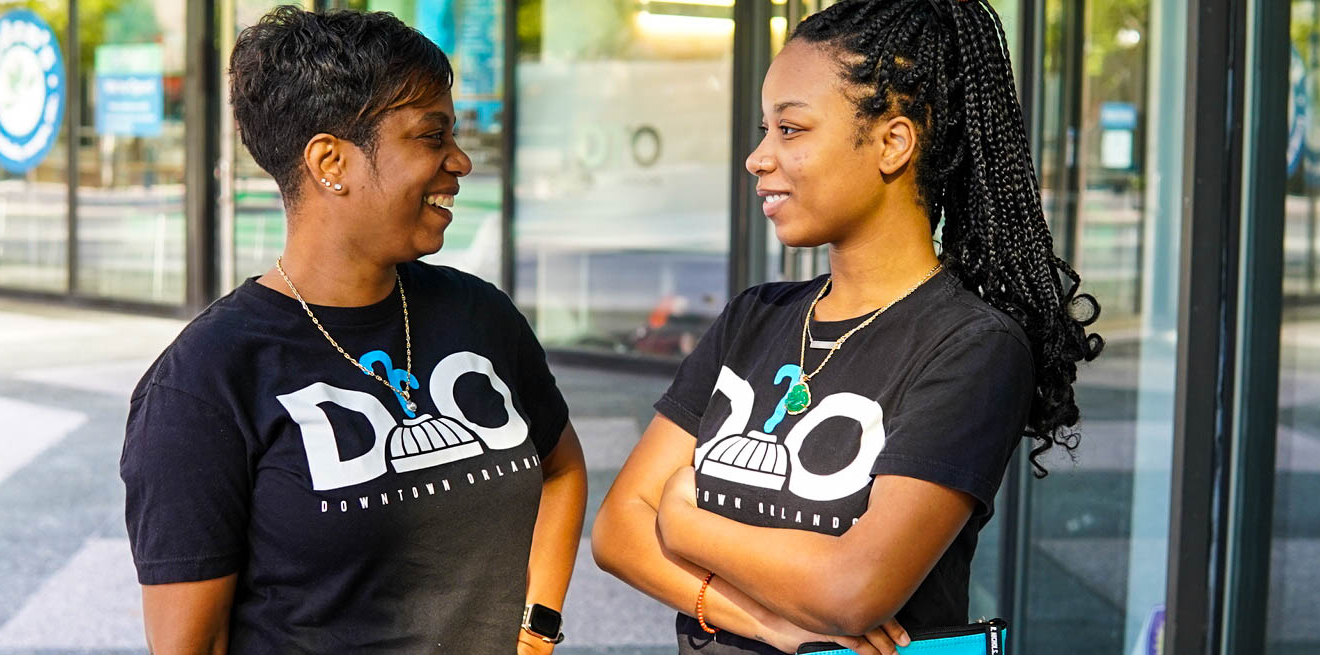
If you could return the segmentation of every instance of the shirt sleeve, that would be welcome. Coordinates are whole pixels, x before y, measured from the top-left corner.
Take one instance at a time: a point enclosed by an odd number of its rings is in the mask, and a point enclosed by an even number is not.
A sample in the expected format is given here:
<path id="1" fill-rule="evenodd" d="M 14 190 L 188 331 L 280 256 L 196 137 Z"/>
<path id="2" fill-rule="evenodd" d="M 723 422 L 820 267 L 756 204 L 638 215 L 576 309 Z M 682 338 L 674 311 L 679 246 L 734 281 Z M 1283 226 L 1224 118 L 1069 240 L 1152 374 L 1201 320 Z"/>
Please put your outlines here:
<path id="1" fill-rule="evenodd" d="M 528 417 L 530 435 L 539 457 L 545 458 L 556 447 L 569 418 L 569 410 L 554 377 L 549 368 L 543 348 L 523 315 L 514 308 L 518 327 L 517 394 Z"/>
<path id="2" fill-rule="evenodd" d="M 207 580 L 239 572 L 246 559 L 251 480 L 245 441 L 231 417 L 188 393 L 152 382 L 131 402 L 120 469 L 126 489 L 126 522 L 139 582 L 146 585 Z"/>
<path id="3" fill-rule="evenodd" d="M 696 436 L 703 415 L 713 393 L 727 348 L 726 335 L 733 333 L 730 324 L 736 299 L 728 304 L 699 341 L 696 347 L 681 363 L 669 388 L 654 405 L 657 412 L 675 423 L 690 435 Z"/>
<path id="4" fill-rule="evenodd" d="M 975 334 L 944 347 L 926 366 L 904 394 L 888 424 L 885 446 L 873 465 L 872 475 L 898 475 L 926 480 L 973 495 L 981 504 L 979 515 L 989 514 L 1013 449 L 1023 433 L 1034 392 L 1034 369 L 1030 352 L 1020 339 L 1007 331 L 995 330 Z"/>

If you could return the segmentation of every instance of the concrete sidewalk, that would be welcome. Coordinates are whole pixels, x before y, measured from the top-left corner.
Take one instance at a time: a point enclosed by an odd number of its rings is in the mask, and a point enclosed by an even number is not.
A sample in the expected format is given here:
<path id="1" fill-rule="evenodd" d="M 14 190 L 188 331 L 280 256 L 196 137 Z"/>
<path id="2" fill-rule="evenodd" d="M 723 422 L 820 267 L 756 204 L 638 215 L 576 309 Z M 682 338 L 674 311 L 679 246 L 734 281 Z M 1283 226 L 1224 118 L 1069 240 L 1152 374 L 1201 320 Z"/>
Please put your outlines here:
<path id="1" fill-rule="evenodd" d="M 139 592 L 126 538 L 118 468 L 128 396 L 143 371 L 181 328 L 184 322 L 0 299 L 0 350 L 7 364 L 0 369 L 0 654 L 144 653 Z M 1131 577 L 1160 562 L 1131 562 L 1144 539 L 1160 552 L 1160 526 L 1141 526 L 1151 534 L 1133 535 L 1133 462 L 1136 455 L 1138 380 L 1134 347 L 1114 339 L 1111 350 L 1081 373 L 1077 389 L 1084 416 L 1084 439 L 1077 464 L 1052 456 L 1050 478 L 1032 484 L 1027 644 L 1022 653 L 1125 654 L 1122 641 Z M 1281 422 L 1271 610 L 1272 630 L 1285 645 L 1278 653 L 1317 653 L 1320 627 L 1314 611 L 1320 590 L 1320 513 L 1310 501 L 1320 488 L 1320 373 L 1285 376 L 1281 385 Z M 650 405 L 668 385 L 668 378 L 568 366 L 554 366 L 587 454 L 591 490 L 586 531 L 604 494 L 653 413 Z M 656 655 L 674 652 L 673 612 L 596 569 L 584 540 L 565 610 L 567 642 L 556 651 L 565 655 Z M 992 611 L 999 519 L 985 529 L 972 585 L 973 613 Z M 1314 330 L 1285 330 L 1284 359 L 1307 372 L 1320 357 Z M 1170 390 L 1150 383 L 1139 394 L 1171 402 Z"/>

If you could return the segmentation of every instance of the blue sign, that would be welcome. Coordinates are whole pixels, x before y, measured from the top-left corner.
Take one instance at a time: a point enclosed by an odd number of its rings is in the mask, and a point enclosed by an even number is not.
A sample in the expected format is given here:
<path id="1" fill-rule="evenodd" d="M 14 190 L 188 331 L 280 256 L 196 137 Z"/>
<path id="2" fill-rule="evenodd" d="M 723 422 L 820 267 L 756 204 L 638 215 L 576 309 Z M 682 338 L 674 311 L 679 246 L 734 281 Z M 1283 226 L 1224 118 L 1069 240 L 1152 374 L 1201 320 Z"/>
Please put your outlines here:
<path id="1" fill-rule="evenodd" d="M 479 131 L 487 133 L 501 129 L 503 105 L 501 98 L 503 80 L 502 3 L 467 0 L 461 3 L 457 15 L 454 53 L 457 70 L 455 109 L 467 120 L 475 120 Z"/>
<path id="2" fill-rule="evenodd" d="M 1135 132 L 1138 122 L 1138 110 L 1134 104 L 1119 102 L 1104 102 L 1100 108 L 1100 117 L 1101 135 L 1100 150 L 1102 167 L 1117 171 L 1132 171 L 1135 165 Z"/>
<path id="3" fill-rule="evenodd" d="M 452 54 L 454 50 L 454 0 L 433 0 L 428 2 L 417 3 L 414 25 L 424 35 L 435 43 L 447 54 Z"/>
<path id="4" fill-rule="evenodd" d="M 64 64 L 56 35 L 41 17 L 26 9 L 16 9 L 0 15 L 0 166 L 13 173 L 23 174 L 36 167 L 47 155 L 56 141 L 63 116 L 65 91 Z"/>
<path id="5" fill-rule="evenodd" d="M 484 2 L 465 2 L 458 17 L 457 36 L 454 53 L 460 70 L 457 82 L 459 95 L 465 97 L 498 95 L 501 91 L 500 86 L 503 63 L 502 48 L 498 38 L 501 29 L 500 18 L 497 14 L 502 5 L 498 3 Z"/>
<path id="6" fill-rule="evenodd" d="M 144 137 L 155 137 L 161 135 L 163 122 L 163 50 L 159 44 L 100 45 L 96 51 L 96 69 L 95 123 L 98 134 Z"/>
<path id="7" fill-rule="evenodd" d="M 1102 128 L 1109 129 L 1135 130 L 1138 122 L 1138 110 L 1134 104 L 1121 102 L 1106 102 L 1101 104 L 1100 113 L 1100 124 Z"/>
<path id="8" fill-rule="evenodd" d="M 501 129 L 503 105 L 501 98 L 503 65 L 502 4 L 481 0 L 433 0 L 417 3 L 414 25 L 451 57 L 456 73 L 454 101 L 460 124 L 475 123 L 478 131 L 489 133 Z M 385 7 L 372 4 L 372 10 Z"/>

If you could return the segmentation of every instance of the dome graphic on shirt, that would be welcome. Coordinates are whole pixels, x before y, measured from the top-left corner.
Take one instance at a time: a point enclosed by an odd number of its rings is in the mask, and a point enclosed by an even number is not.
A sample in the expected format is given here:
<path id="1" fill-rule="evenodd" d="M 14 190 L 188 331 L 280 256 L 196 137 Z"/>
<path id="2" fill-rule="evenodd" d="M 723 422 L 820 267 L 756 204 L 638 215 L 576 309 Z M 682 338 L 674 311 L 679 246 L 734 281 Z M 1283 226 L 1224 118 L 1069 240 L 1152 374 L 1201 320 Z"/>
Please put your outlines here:
<path id="1" fill-rule="evenodd" d="M 701 472 L 707 475 L 752 486 L 782 491 L 787 481 L 790 457 L 787 448 L 776 441 L 774 436 L 753 430 L 746 435 L 733 435 L 726 437 L 713 446 L 701 464 Z"/>
<path id="2" fill-rule="evenodd" d="M 389 437 L 391 463 L 396 473 L 406 472 L 445 464 L 481 455 L 484 450 L 472 431 L 454 419 L 443 416 L 436 418 L 424 414 L 415 418 L 406 419 L 392 430 Z"/>

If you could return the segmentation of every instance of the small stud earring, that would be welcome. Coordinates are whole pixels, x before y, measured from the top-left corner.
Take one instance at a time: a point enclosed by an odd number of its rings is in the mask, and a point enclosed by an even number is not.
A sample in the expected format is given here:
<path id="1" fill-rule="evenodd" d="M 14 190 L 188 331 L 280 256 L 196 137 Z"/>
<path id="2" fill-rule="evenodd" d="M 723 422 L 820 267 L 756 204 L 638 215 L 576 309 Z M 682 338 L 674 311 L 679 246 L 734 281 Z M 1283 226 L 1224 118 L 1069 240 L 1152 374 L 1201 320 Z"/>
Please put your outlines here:
<path id="1" fill-rule="evenodd" d="M 321 178 L 320 182 L 325 186 L 329 187 L 330 185 L 326 178 Z"/>
<path id="2" fill-rule="evenodd" d="M 342 184 L 337 183 L 333 185 L 333 189 L 336 191 L 340 191 L 343 189 Z"/>

